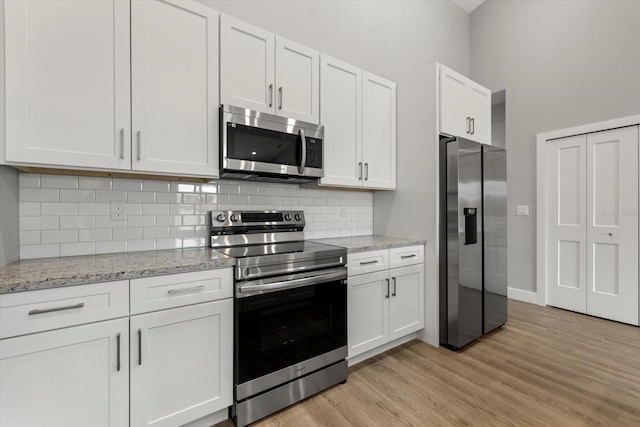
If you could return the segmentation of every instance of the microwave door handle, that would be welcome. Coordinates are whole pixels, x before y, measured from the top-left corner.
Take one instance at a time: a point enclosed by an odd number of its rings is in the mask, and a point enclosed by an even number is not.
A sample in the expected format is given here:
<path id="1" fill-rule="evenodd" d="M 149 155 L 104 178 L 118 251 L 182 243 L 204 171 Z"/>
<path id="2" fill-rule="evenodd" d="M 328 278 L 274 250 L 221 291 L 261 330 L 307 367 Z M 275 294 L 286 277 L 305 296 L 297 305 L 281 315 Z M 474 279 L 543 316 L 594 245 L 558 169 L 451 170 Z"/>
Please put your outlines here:
<path id="1" fill-rule="evenodd" d="M 299 132 L 302 150 L 301 149 L 302 157 L 301 162 L 299 168 L 299 175 L 304 175 L 305 168 L 306 164 L 306 139 L 304 129 L 299 129 Z"/>

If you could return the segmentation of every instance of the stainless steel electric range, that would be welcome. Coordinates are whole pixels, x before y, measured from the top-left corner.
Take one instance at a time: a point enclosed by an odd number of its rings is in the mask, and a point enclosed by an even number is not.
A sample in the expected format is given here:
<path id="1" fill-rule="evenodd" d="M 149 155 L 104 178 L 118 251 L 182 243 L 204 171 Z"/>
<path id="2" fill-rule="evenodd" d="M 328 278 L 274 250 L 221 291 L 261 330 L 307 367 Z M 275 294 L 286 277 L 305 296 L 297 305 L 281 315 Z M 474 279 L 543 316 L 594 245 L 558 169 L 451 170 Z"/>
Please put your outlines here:
<path id="1" fill-rule="evenodd" d="M 237 259 L 235 271 L 234 354 L 234 403 L 232 417 L 238 426 L 244 426 L 338 383 L 346 381 L 347 373 L 346 258 L 346 249 L 303 240 L 305 221 L 303 211 L 213 211 L 211 215 L 211 247 Z"/>

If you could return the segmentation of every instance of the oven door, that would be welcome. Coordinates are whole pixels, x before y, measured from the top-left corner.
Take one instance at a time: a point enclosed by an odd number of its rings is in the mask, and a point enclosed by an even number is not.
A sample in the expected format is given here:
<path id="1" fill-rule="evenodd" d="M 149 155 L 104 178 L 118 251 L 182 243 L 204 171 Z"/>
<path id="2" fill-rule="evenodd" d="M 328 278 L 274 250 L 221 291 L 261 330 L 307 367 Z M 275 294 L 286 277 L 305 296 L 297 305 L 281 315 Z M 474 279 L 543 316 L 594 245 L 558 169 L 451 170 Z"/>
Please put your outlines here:
<path id="1" fill-rule="evenodd" d="M 306 273 L 236 284 L 235 358 L 236 401 L 240 401 L 246 398 L 345 359 L 347 354 L 346 279 L 346 267 Z"/>
<path id="2" fill-rule="evenodd" d="M 222 141 L 222 169 L 250 173 L 296 176 L 323 177 L 322 152 L 323 127 L 285 118 L 230 106 L 224 106 L 221 123 Z"/>

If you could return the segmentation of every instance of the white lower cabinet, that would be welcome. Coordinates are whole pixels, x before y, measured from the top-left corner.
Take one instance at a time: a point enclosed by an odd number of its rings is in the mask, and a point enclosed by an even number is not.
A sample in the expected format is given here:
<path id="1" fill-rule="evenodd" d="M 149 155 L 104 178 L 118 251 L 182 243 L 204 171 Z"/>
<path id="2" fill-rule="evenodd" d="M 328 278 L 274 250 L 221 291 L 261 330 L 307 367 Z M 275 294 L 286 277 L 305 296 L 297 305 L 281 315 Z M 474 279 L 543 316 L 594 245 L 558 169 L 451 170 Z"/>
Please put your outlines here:
<path id="1" fill-rule="evenodd" d="M 424 328 L 424 262 L 422 246 L 389 249 L 349 255 L 348 302 L 348 357 L 351 358 L 372 350 Z M 400 267 L 389 269 L 389 264 Z M 377 271 L 358 273 L 362 271 L 371 271 L 372 269 Z"/>
<path id="2" fill-rule="evenodd" d="M 0 340 L 0 425 L 4 427 L 24 426 L 72 427 L 76 426 L 109 427 L 121 427 L 129 424 L 129 406 L 128 319 L 124 318 Z"/>
<path id="3" fill-rule="evenodd" d="M 144 426 L 180 426 L 232 405 L 232 321 L 233 305 L 232 298 L 218 301 L 160 311 L 131 317 L 130 350 L 131 354 L 130 383 L 131 427 Z"/>

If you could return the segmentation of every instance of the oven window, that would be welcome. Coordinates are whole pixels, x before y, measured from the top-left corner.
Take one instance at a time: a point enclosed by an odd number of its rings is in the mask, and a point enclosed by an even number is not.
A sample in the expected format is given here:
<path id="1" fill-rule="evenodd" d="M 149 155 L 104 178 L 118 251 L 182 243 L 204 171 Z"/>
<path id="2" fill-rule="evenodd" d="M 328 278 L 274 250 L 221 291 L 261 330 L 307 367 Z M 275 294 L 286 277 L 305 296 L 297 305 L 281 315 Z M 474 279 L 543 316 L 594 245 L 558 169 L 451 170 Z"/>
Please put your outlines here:
<path id="1" fill-rule="evenodd" d="M 234 159 L 276 164 L 297 166 L 301 157 L 299 139 L 298 135 L 285 133 L 238 124 L 227 123 L 227 157 Z"/>
<path id="2" fill-rule="evenodd" d="M 240 384 L 314 357 L 346 345 L 346 286 L 341 280 L 245 298 L 236 299 L 238 320 L 236 332 L 236 340 L 238 360 L 237 369 L 237 377 Z"/>

